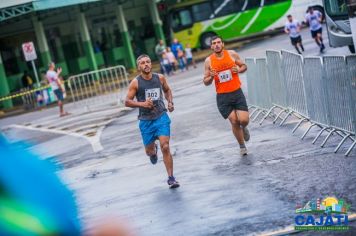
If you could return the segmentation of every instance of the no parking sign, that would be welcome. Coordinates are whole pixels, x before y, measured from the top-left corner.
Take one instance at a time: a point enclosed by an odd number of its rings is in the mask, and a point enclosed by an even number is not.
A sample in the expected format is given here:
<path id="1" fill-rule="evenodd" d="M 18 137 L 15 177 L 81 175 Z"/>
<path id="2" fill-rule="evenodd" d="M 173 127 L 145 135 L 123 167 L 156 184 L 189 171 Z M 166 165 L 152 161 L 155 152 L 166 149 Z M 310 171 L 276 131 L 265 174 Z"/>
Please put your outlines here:
<path id="1" fill-rule="evenodd" d="M 26 61 L 32 61 L 38 58 L 37 57 L 37 56 L 33 42 L 25 42 L 27 43 L 23 43 L 22 46 L 23 51 L 25 58 Z"/>

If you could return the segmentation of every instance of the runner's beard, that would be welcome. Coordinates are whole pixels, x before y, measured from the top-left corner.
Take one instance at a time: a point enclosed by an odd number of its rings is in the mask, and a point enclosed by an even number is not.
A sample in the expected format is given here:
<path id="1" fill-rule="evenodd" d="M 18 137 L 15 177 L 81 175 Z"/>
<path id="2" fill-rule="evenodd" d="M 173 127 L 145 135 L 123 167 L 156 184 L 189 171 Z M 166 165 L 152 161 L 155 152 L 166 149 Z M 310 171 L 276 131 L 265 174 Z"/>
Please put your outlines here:
<path id="1" fill-rule="evenodd" d="M 146 75 L 150 73 L 151 73 L 151 68 L 147 67 L 145 67 L 142 71 L 142 73 L 146 74 Z"/>

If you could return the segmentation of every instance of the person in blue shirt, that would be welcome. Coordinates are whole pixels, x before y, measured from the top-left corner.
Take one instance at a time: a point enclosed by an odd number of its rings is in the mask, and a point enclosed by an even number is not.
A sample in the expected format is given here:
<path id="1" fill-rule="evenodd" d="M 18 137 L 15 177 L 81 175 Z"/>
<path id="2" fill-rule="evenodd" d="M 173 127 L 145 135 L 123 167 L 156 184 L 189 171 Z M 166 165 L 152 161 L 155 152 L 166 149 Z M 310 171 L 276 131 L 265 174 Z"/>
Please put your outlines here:
<path id="1" fill-rule="evenodd" d="M 176 59 L 178 60 L 178 49 L 181 49 L 179 50 L 184 51 L 184 49 L 181 43 L 179 43 L 178 39 L 175 38 L 173 41 L 173 42 L 171 46 L 171 50 L 173 53 Z"/>

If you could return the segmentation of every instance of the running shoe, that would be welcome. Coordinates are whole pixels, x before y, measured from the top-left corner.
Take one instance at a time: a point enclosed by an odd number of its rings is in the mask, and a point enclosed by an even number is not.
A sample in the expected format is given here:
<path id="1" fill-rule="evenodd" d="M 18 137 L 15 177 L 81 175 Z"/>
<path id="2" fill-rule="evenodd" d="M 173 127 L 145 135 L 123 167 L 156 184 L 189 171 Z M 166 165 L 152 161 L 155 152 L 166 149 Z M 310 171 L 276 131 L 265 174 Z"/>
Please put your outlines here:
<path id="1" fill-rule="evenodd" d="M 320 51 L 320 53 L 323 53 L 325 49 L 325 48 L 324 44 L 321 44 Z"/>
<path id="2" fill-rule="evenodd" d="M 247 127 L 244 127 L 243 129 L 244 135 L 244 139 L 245 141 L 249 141 L 250 139 L 250 135 L 249 131 Z"/>
<path id="3" fill-rule="evenodd" d="M 167 181 L 167 182 L 169 186 L 169 188 L 178 188 L 180 186 L 178 180 L 177 182 L 174 176 L 169 176 L 168 180 Z"/>
<path id="4" fill-rule="evenodd" d="M 151 156 L 150 155 L 150 160 L 153 165 L 155 165 L 157 163 L 158 159 L 157 155 L 158 147 L 156 143 L 155 145 L 155 154 Z"/>
<path id="5" fill-rule="evenodd" d="M 247 149 L 248 148 L 240 148 L 240 155 L 242 156 L 246 156 L 248 154 Z"/>

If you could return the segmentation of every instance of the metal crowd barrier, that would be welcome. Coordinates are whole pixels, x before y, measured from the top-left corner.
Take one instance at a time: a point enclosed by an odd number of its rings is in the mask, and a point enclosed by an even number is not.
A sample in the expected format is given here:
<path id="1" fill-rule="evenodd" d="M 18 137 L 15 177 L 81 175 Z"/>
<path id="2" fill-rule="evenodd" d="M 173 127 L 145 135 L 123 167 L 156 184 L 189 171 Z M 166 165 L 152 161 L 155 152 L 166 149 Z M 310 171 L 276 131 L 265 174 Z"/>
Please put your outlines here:
<path id="1" fill-rule="evenodd" d="M 348 155 L 356 145 L 356 137 L 355 139 L 356 133 L 356 55 L 352 55 L 354 56 L 347 56 L 346 59 L 346 65 L 348 69 L 350 78 L 351 80 L 351 90 L 352 108 L 351 108 L 353 112 L 352 113 L 353 134 L 353 142 L 349 149 L 347 150 L 346 155 Z M 343 144 L 343 140 L 339 145 L 341 146 Z M 335 152 L 339 151 L 337 150 L 339 149 L 335 149 Z"/>
<path id="2" fill-rule="evenodd" d="M 346 58 L 341 56 L 309 57 L 304 58 L 297 54 L 285 51 L 279 52 L 270 50 L 266 52 L 267 58 L 267 65 L 265 59 L 261 59 L 249 58 L 245 60 L 248 67 L 247 79 L 248 83 L 248 102 L 258 109 L 257 117 L 261 112 L 266 114 L 259 124 L 270 115 L 277 115 L 273 122 L 275 122 L 283 112 L 287 113 L 280 124 L 281 126 L 289 116 L 293 114 L 300 119 L 297 125 L 292 132 L 295 132 L 302 122 L 309 121 L 310 125 L 301 137 L 303 139 L 313 126 L 321 129 L 312 142 L 315 143 L 324 132 L 328 133 L 321 145 L 322 148 L 333 134 L 339 135 L 342 139 L 333 152 L 337 152 L 344 143 L 350 139 L 352 143 L 344 155 L 349 155 L 356 144 L 356 56 L 347 56 Z M 278 115 L 274 113 L 276 107 L 281 110 Z"/>
<path id="3" fill-rule="evenodd" d="M 262 109 L 254 118 L 253 121 L 257 119 L 259 117 L 259 113 L 260 114 L 266 113 L 263 119 L 269 115 L 269 111 L 267 111 L 271 108 L 272 104 L 271 102 L 270 87 L 268 79 L 267 68 L 267 62 L 265 58 L 258 58 L 259 59 L 256 59 L 257 78 L 256 76 L 257 83 L 256 81 L 257 86 L 258 100 L 257 102 Z"/>
<path id="4" fill-rule="evenodd" d="M 248 107 L 252 110 L 250 116 L 253 117 L 255 113 L 260 111 L 262 109 L 258 106 L 257 99 L 258 93 L 256 93 L 257 89 L 256 81 L 257 73 L 256 65 L 255 60 L 254 58 L 246 58 L 245 62 L 247 66 L 248 69 L 246 73 L 247 73 L 247 87 L 248 91 L 247 102 L 252 105 Z"/>
<path id="5" fill-rule="evenodd" d="M 68 86 L 70 89 L 71 98 L 76 105 L 85 106 L 88 110 L 93 106 L 105 104 L 118 104 L 123 101 L 124 91 L 128 86 L 129 83 L 126 70 L 124 66 L 119 65 L 119 66 L 112 67 L 90 72 L 77 75 L 69 77 L 68 82 Z"/>
<path id="6" fill-rule="evenodd" d="M 304 118 L 301 121 L 308 119 L 307 105 L 306 105 L 304 84 L 303 77 L 303 58 L 301 55 L 293 53 L 286 51 L 282 51 L 282 65 L 286 82 L 288 102 L 288 109 L 290 110 L 286 117 L 285 117 L 280 124 L 281 126 L 293 112 L 300 115 Z M 292 130 L 294 131 L 299 127 L 300 123 Z"/>
<path id="7" fill-rule="evenodd" d="M 321 144 L 322 148 L 326 143 L 333 133 L 339 134 L 343 138 L 352 131 L 352 112 L 351 87 L 351 83 L 348 71 L 346 66 L 346 62 L 344 57 L 340 56 L 329 56 L 323 58 L 324 70 L 325 76 L 325 84 L 326 94 L 325 101 L 328 105 L 329 109 L 328 116 L 329 120 L 328 127 L 322 129 L 317 136 L 313 141 L 314 144 L 320 136 L 325 130 L 329 133 Z"/>
<path id="8" fill-rule="evenodd" d="M 283 73 L 281 53 L 277 51 L 270 50 L 266 51 L 267 63 L 267 67 L 270 86 L 271 92 L 271 100 L 273 105 L 270 109 L 268 114 L 274 111 L 274 109 L 279 108 L 280 110 L 273 122 L 274 123 L 279 119 L 282 114 L 288 112 L 287 88 Z M 263 120 L 260 123 L 261 124 L 268 116 L 265 116 Z M 277 93 L 273 91 L 279 91 Z"/>
<path id="9" fill-rule="evenodd" d="M 329 110 L 325 98 L 327 97 L 326 92 L 326 86 L 325 79 L 323 74 L 324 70 L 322 62 L 322 58 L 318 57 L 310 57 L 304 58 L 303 73 L 303 78 L 305 87 L 307 104 L 309 117 L 311 121 L 311 124 L 302 136 L 301 138 L 303 139 L 311 129 L 312 127 L 317 126 L 323 129 L 320 134 L 328 128 L 329 123 Z M 314 142 L 315 144 L 316 138 Z"/>

